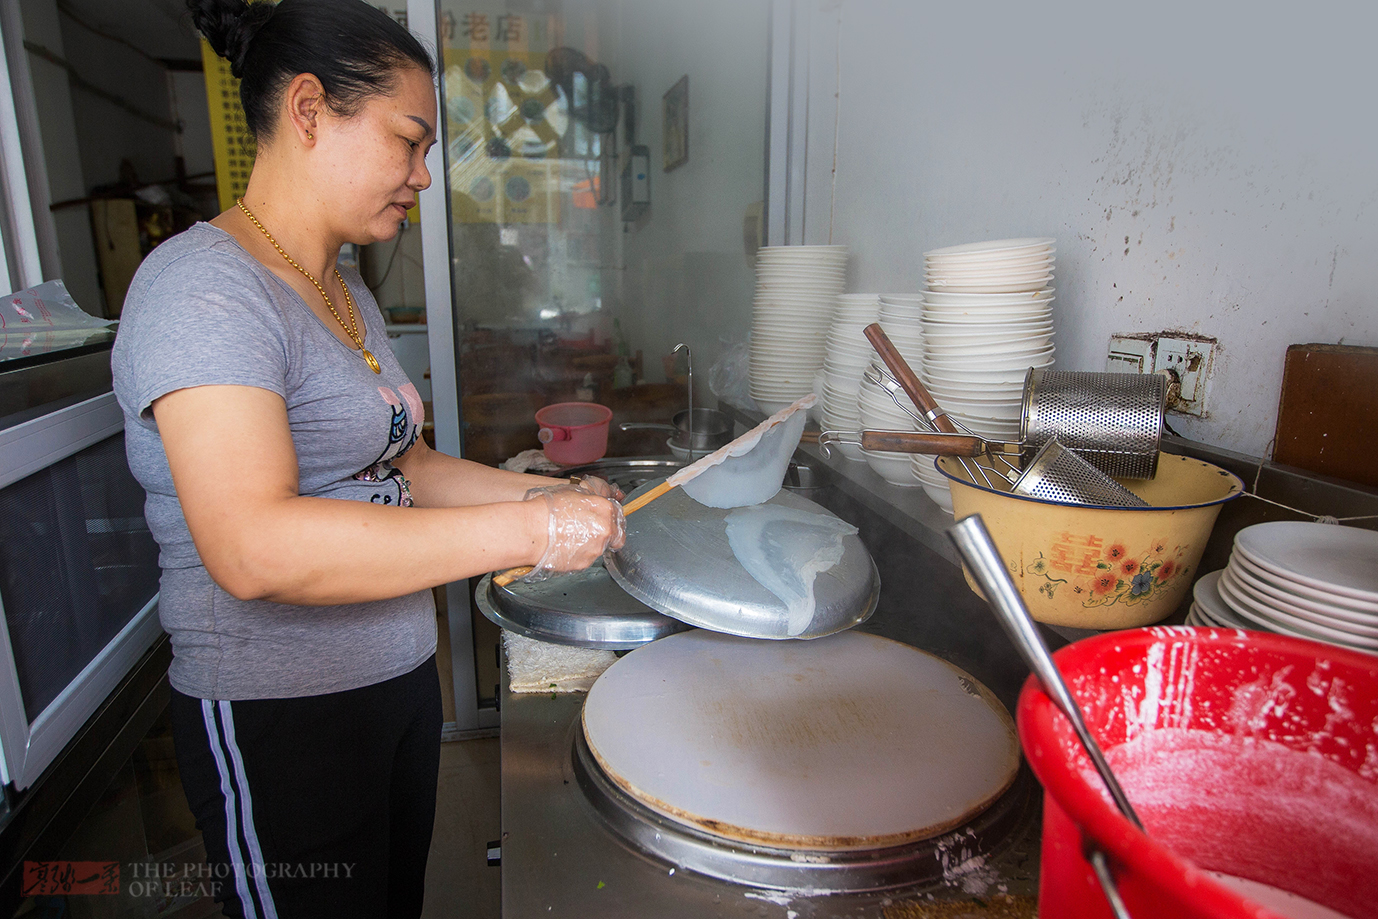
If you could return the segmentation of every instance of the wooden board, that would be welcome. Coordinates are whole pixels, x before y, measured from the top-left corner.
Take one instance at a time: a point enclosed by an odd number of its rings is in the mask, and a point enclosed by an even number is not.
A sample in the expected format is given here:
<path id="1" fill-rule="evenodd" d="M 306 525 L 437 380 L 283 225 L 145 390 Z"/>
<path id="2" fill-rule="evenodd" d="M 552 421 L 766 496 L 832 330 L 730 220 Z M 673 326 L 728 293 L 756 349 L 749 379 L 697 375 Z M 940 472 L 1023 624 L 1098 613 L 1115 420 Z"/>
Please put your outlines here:
<path id="1" fill-rule="evenodd" d="M 1273 461 L 1370 486 L 1378 486 L 1378 348 L 1319 344 L 1290 345 L 1287 352 L 1275 440 Z"/>
<path id="2" fill-rule="evenodd" d="M 143 258 L 140 242 L 136 202 L 131 199 L 93 199 L 91 203 L 91 216 L 108 318 L 119 318 L 127 290 Z"/>
<path id="3" fill-rule="evenodd" d="M 813 641 L 760 641 L 699 630 L 673 635 L 631 652 L 606 671 L 593 688 L 583 710 L 584 736 L 608 777 L 639 801 L 669 818 L 736 841 L 802 849 L 839 850 L 890 846 L 930 837 L 968 821 L 996 799 L 1013 781 L 1020 757 L 1013 721 L 991 693 L 959 668 L 910 646 L 853 630 Z"/>

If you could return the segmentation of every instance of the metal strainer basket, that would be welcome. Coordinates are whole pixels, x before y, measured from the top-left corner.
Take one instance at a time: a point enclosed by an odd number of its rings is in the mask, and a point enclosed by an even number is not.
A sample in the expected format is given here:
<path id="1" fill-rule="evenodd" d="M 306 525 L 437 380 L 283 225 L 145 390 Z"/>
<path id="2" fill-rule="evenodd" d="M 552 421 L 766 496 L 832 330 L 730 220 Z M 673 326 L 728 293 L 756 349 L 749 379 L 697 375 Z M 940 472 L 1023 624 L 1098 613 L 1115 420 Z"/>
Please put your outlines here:
<path id="1" fill-rule="evenodd" d="M 1120 507 L 1148 507 L 1148 503 L 1102 472 L 1077 454 L 1066 448 L 1056 439 L 1049 439 L 1026 466 L 1011 488 L 1014 493 L 1034 498 L 1066 504 Z"/>
<path id="2" fill-rule="evenodd" d="M 1020 438 L 1025 468 L 1043 445 L 1054 438 L 1109 476 L 1149 480 L 1156 475 L 1168 387 L 1168 378 L 1159 374 L 1127 374 L 1030 369 L 1026 376 L 1023 394 Z"/>

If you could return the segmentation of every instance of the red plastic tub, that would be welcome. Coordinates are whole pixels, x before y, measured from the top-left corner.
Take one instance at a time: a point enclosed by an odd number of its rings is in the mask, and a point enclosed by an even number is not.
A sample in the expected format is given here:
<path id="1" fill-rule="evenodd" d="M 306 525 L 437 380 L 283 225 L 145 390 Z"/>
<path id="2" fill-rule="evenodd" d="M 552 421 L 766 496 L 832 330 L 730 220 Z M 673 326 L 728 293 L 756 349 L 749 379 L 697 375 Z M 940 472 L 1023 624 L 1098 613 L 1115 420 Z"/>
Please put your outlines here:
<path id="1" fill-rule="evenodd" d="M 566 402 L 546 406 L 535 412 L 535 420 L 540 427 L 538 437 L 543 446 L 543 451 L 551 461 L 566 466 L 590 463 L 602 458 L 606 454 L 609 425 L 613 415 L 611 409 L 600 404 L 583 402 Z"/>
<path id="2" fill-rule="evenodd" d="M 1089 842 L 1106 853 L 1118 888 L 1132 917 L 1215 918 L 1287 916 L 1261 904 L 1268 892 L 1255 890 L 1246 897 L 1209 874 L 1216 872 L 1286 891 L 1356 919 L 1378 919 L 1378 657 L 1281 635 L 1218 629 L 1161 627 L 1108 634 L 1074 643 L 1053 655 L 1149 834 L 1143 835 L 1117 811 L 1065 718 L 1032 678 L 1023 689 L 1016 712 L 1021 744 L 1045 792 L 1039 913 L 1046 917 L 1114 917 L 1084 855 Z"/>

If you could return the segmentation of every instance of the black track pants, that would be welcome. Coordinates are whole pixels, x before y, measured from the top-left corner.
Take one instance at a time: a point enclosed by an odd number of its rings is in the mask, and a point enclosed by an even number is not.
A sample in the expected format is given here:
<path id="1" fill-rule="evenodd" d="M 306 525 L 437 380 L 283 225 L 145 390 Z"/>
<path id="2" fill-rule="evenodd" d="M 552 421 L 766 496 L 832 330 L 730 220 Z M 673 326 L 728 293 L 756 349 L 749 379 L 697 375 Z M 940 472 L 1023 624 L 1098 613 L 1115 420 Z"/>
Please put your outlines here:
<path id="1" fill-rule="evenodd" d="M 209 862 L 207 873 L 227 916 L 260 919 L 417 917 L 421 913 L 426 863 L 433 830 L 442 718 L 436 667 L 432 658 L 408 674 L 369 687 L 312 697 L 227 702 L 198 699 L 173 691 L 171 711 L 180 776 L 192 812 L 204 838 Z"/>

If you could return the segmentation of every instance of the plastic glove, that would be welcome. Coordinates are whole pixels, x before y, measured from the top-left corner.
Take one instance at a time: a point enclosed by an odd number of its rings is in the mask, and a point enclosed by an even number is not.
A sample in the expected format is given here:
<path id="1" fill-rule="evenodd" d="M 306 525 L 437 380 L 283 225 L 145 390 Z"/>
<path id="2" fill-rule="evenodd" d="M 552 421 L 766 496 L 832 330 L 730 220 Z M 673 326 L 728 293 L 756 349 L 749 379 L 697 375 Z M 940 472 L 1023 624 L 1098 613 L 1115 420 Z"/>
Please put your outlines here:
<path id="1" fill-rule="evenodd" d="M 622 548 L 625 536 L 625 527 L 621 506 L 614 500 L 590 493 L 577 486 L 567 485 L 532 489 L 525 495 L 525 500 L 542 500 L 546 503 L 549 517 L 547 546 L 541 560 L 521 580 L 529 582 L 543 580 L 555 574 L 587 568 L 599 559 L 606 550 Z"/>
<path id="2" fill-rule="evenodd" d="M 608 498 L 615 501 L 620 501 L 626 496 L 619 487 L 602 478 L 594 476 L 576 476 L 571 479 L 571 484 L 579 490 L 590 494 Z"/>

